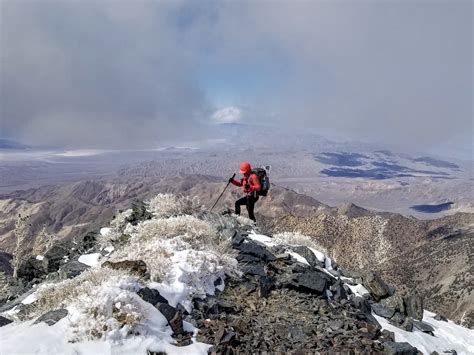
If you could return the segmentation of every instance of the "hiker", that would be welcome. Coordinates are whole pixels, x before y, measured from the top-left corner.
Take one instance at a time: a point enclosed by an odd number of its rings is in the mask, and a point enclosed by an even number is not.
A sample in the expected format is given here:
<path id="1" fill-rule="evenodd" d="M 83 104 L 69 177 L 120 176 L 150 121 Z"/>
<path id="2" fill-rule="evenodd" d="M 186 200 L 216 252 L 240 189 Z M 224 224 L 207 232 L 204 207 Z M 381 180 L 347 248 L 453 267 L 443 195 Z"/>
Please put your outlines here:
<path id="1" fill-rule="evenodd" d="M 240 181 L 235 180 L 233 177 L 229 179 L 229 183 L 231 183 L 236 186 L 242 186 L 245 196 L 235 202 L 235 214 L 240 215 L 240 209 L 242 205 L 246 205 L 248 213 L 250 219 L 256 222 L 254 211 L 254 207 L 259 198 L 258 193 L 261 189 L 261 185 L 259 176 L 255 173 L 252 170 L 250 163 L 246 162 L 241 164 L 240 169 L 240 173 L 243 175 Z"/>

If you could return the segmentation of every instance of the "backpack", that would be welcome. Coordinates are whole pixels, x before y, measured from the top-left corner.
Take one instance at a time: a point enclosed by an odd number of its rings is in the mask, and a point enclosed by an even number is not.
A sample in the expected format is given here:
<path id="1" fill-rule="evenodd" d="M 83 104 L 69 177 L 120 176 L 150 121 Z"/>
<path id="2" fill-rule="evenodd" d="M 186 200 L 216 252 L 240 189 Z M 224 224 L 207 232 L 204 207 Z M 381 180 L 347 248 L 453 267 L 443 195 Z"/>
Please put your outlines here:
<path id="1" fill-rule="evenodd" d="M 260 181 L 261 187 L 260 191 L 257 191 L 257 196 L 267 196 L 268 192 L 270 188 L 270 180 L 267 174 L 267 170 L 264 168 L 257 168 L 251 171 L 253 172 L 251 173 L 257 175 Z"/>

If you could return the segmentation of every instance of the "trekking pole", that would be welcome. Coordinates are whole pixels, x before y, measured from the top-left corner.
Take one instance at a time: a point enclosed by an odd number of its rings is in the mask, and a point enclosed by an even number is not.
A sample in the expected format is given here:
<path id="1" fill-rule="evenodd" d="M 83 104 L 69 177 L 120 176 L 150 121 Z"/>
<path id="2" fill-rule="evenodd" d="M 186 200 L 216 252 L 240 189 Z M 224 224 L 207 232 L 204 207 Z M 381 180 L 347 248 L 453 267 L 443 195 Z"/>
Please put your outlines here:
<path id="1" fill-rule="evenodd" d="M 217 199 L 213 206 L 211 207 L 210 211 L 211 213 L 213 209 L 220 199 L 229 185 L 230 183 L 230 181 L 229 181 L 222 192 Z M 234 178 L 236 174 L 235 173 L 232 175 L 232 179 Z"/>

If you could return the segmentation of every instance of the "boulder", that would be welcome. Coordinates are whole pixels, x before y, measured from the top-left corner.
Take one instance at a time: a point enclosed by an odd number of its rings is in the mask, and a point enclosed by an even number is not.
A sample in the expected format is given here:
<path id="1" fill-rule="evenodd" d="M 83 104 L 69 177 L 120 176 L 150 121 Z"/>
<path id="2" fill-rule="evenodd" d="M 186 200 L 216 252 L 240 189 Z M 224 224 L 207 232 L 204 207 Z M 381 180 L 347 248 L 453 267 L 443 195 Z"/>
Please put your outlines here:
<path id="1" fill-rule="evenodd" d="M 50 326 L 54 325 L 56 323 L 60 320 L 68 315 L 68 313 L 67 309 L 59 309 L 57 310 L 49 311 L 38 318 L 33 324 L 37 324 L 41 322 L 44 322 Z"/>
<path id="2" fill-rule="evenodd" d="M 90 268 L 90 266 L 84 264 L 78 261 L 71 261 L 61 266 L 58 272 L 59 274 L 59 278 L 62 279 L 68 279 L 76 277 L 84 271 Z"/>
<path id="3" fill-rule="evenodd" d="M 395 310 L 391 308 L 387 307 L 380 303 L 372 303 L 371 306 L 372 311 L 379 316 L 389 319 L 394 316 L 395 312 Z"/>
<path id="4" fill-rule="evenodd" d="M 102 264 L 102 267 L 108 267 L 112 269 L 119 270 L 124 270 L 136 275 L 140 277 L 145 277 L 147 274 L 147 267 L 145 262 L 141 260 L 126 260 L 122 261 L 116 262 L 107 261 Z"/>
<path id="5" fill-rule="evenodd" d="M 272 278 L 265 276 L 261 276 L 263 277 L 258 277 L 258 280 L 259 284 L 257 290 L 259 297 L 268 297 L 270 293 L 271 290 L 275 288 L 275 280 Z"/>
<path id="6" fill-rule="evenodd" d="M 149 303 L 157 307 L 162 303 L 168 303 L 168 301 L 162 296 L 161 295 L 159 291 L 155 289 L 151 289 L 147 287 L 140 289 L 137 293 L 144 301 Z"/>
<path id="7" fill-rule="evenodd" d="M 61 266 L 64 262 L 64 257 L 70 254 L 70 245 L 66 243 L 60 243 L 51 247 L 44 255 L 45 260 L 47 260 L 47 273 L 57 272 Z"/>
<path id="8" fill-rule="evenodd" d="M 291 279 L 288 283 L 289 288 L 293 288 L 299 291 L 312 293 L 319 294 L 324 294 L 327 288 L 328 284 L 328 276 L 318 271 L 308 271 L 300 273 L 294 274 Z"/>
<path id="9" fill-rule="evenodd" d="M 413 321 L 413 326 L 417 329 L 425 333 L 427 333 L 434 336 L 434 328 L 430 325 L 424 322 L 416 320 Z"/>
<path id="10" fill-rule="evenodd" d="M 385 283 L 377 273 L 373 272 L 368 272 L 363 275 L 363 284 L 369 292 L 373 298 L 377 301 L 390 295 L 390 290 L 389 286 Z"/>
<path id="11" fill-rule="evenodd" d="M 259 264 L 255 264 L 251 263 L 253 264 L 246 264 L 241 267 L 242 272 L 247 275 L 264 276 L 263 277 L 267 275 L 265 271 L 265 269 L 263 265 Z"/>
<path id="12" fill-rule="evenodd" d="M 417 294 L 412 294 L 405 297 L 403 297 L 403 301 L 406 315 L 411 317 L 414 319 L 419 320 L 421 321 L 423 317 L 423 300 L 421 296 Z"/>
<path id="13" fill-rule="evenodd" d="M 166 303 L 161 303 L 163 304 L 159 304 L 158 309 L 165 317 L 167 319 L 168 323 L 173 331 L 174 334 L 182 334 L 184 330 L 183 327 L 183 319 L 182 314 L 177 308 L 173 307 Z"/>
<path id="14" fill-rule="evenodd" d="M 257 257 L 263 261 L 267 262 L 276 260 L 275 256 L 266 248 L 263 246 L 253 241 L 245 240 L 245 241 L 236 247 L 240 252 L 242 254 L 249 254 Z"/>
<path id="15" fill-rule="evenodd" d="M 382 345 L 384 345 L 384 349 L 383 353 L 389 355 L 416 355 L 419 353 L 417 348 L 413 347 L 413 346 L 406 342 L 386 342 Z"/>
<path id="16" fill-rule="evenodd" d="M 367 299 L 364 298 L 359 296 L 352 296 L 350 300 L 353 305 L 363 313 L 366 314 L 371 314 L 371 308 L 370 304 Z"/>
<path id="17" fill-rule="evenodd" d="M 35 279 L 40 279 L 44 277 L 48 274 L 48 262 L 46 258 L 39 260 L 34 257 L 30 257 L 19 265 L 17 276 L 22 279 L 27 281 L 31 281 Z"/>
<path id="18" fill-rule="evenodd" d="M 333 296 L 333 300 L 338 301 L 347 299 L 347 295 L 343 282 L 339 279 L 338 279 L 335 284 L 331 285 L 330 288 L 331 293 L 332 291 Z"/>
<path id="19" fill-rule="evenodd" d="M 0 327 L 2 327 L 13 322 L 13 321 L 2 316 L 0 316 Z"/>
<path id="20" fill-rule="evenodd" d="M 441 315 L 437 314 L 434 317 L 435 320 L 448 322 L 448 319 L 445 317 Z"/>

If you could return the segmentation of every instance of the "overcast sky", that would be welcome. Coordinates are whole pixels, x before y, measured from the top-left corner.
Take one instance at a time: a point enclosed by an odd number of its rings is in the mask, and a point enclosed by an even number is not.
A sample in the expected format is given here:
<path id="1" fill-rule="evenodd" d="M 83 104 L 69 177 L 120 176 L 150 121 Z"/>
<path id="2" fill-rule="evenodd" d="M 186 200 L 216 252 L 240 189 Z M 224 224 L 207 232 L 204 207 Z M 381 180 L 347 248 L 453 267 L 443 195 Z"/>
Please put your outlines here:
<path id="1" fill-rule="evenodd" d="M 180 137 L 184 140 L 199 139 L 212 134 L 212 125 L 221 122 L 253 122 L 280 126 L 284 129 L 306 130 L 353 139 L 382 142 L 409 149 L 467 157 L 472 156 L 473 125 L 472 90 L 472 1 L 356 1 L 234 1 L 230 2 L 180 1 L 26 1 L 0 0 L 1 32 L 1 88 L 0 135 L 32 144 L 109 148 L 153 146 L 160 140 Z"/>

